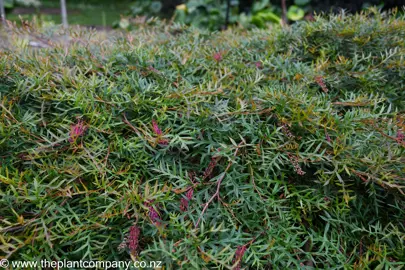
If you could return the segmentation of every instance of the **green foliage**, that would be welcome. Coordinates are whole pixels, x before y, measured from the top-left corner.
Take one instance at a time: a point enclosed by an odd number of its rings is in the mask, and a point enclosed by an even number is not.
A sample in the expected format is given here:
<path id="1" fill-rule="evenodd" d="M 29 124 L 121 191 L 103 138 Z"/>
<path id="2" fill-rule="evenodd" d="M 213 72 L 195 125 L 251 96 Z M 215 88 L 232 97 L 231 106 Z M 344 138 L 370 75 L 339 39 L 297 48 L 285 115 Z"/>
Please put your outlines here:
<path id="1" fill-rule="evenodd" d="M 271 5 L 269 0 L 262 0 L 260 1 L 256 1 L 253 6 L 251 14 L 247 15 L 243 14 L 242 17 L 245 16 L 249 17 L 248 18 L 247 23 L 246 22 L 242 20 L 241 23 L 244 27 L 248 28 L 252 25 L 253 25 L 260 28 L 265 28 L 267 23 L 271 22 L 272 23 L 276 23 L 280 24 L 281 23 L 281 19 L 277 14 L 277 12 L 275 8 Z"/>
<path id="2" fill-rule="evenodd" d="M 246 28 L 258 27 L 259 28 L 265 28 L 270 24 L 280 24 L 282 11 L 281 5 L 281 1 L 261 0 L 229 0 L 229 17 L 227 22 L 226 16 L 228 8 L 228 1 L 224 0 L 172 0 L 168 1 L 158 0 L 134 0 L 129 16 L 142 16 L 151 17 L 162 16 L 166 18 L 174 17 L 177 22 L 195 26 L 212 30 L 218 30 L 229 24 L 238 24 Z M 371 1 L 338 1 L 304 0 L 296 0 L 292 1 L 287 1 L 287 18 L 291 23 L 305 19 L 311 19 L 313 13 L 332 12 L 340 11 L 342 9 L 357 12 L 375 6 L 381 9 L 390 6 L 385 4 L 390 1 L 369 0 Z M 130 29 L 131 24 L 129 18 L 123 18 L 125 29 Z M 176 9 L 172 8 L 177 5 Z"/>
<path id="3" fill-rule="evenodd" d="M 194 26 L 206 28 L 213 30 L 217 30 L 222 24 L 223 26 L 225 22 L 226 10 L 226 1 L 208 0 L 189 0 L 185 5 L 181 5 L 177 7 L 175 14 L 176 21 L 182 23 L 186 23 Z M 231 10 L 232 14 L 231 15 L 230 21 L 234 23 L 236 22 L 236 18 L 235 7 L 232 5 Z"/>
<path id="4" fill-rule="evenodd" d="M 36 30 L 28 25 L 9 34 L 11 46 L 0 53 L 0 169 L 1 255 L 14 260 L 66 259 L 71 260 L 162 260 L 167 269 L 228 269 L 238 264 L 253 269 L 317 268 L 322 269 L 399 269 L 405 260 L 405 202 L 404 198 L 405 152 L 404 53 L 405 17 L 384 15 L 371 11 L 364 15 L 318 18 L 313 22 L 298 22 L 290 28 L 273 27 L 271 31 L 254 29 L 250 31 L 238 29 L 213 33 L 176 24 L 167 26 L 158 22 L 154 26 L 123 34 L 112 32 L 107 34 L 70 29 L 70 43 L 58 42 L 59 29 Z M 139 246 L 136 250 L 118 249 L 134 224 L 140 229 Z M 54 35 L 48 48 L 32 49 L 22 38 L 28 36 L 45 38 Z"/>
<path id="5" fill-rule="evenodd" d="M 41 1 L 39 0 L 4 0 L 4 4 L 6 9 L 10 10 L 19 5 L 19 6 L 34 7 L 39 8 L 37 7 L 41 6 Z"/>
<path id="6" fill-rule="evenodd" d="M 156 15 L 160 13 L 162 8 L 162 3 L 159 1 L 144 1 L 140 2 L 135 2 L 135 3 L 131 5 L 131 11 L 134 16 L 141 15 L 147 13 L 147 14 Z"/>
<path id="7" fill-rule="evenodd" d="M 305 12 L 304 10 L 297 6 L 293 5 L 292 5 L 288 8 L 287 15 L 288 19 L 294 21 L 302 20 L 304 18 Z"/>

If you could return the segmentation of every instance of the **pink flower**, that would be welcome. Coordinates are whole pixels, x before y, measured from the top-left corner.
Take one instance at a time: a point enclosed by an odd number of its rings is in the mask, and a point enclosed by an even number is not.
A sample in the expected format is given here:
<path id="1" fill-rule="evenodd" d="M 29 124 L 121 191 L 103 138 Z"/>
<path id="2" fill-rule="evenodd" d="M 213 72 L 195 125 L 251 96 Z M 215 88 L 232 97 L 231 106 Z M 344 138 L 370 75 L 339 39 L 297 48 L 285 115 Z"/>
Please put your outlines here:
<path id="1" fill-rule="evenodd" d="M 203 180 L 204 179 L 211 178 L 212 174 L 213 171 L 217 164 L 217 158 L 215 157 L 214 156 L 211 160 L 211 161 L 208 166 L 204 172 Z"/>
<path id="2" fill-rule="evenodd" d="M 184 212 L 188 210 L 189 203 L 189 200 L 186 198 L 181 198 L 180 205 L 180 209 L 183 213 Z"/>
<path id="3" fill-rule="evenodd" d="M 187 190 L 186 194 L 186 198 L 181 198 L 180 205 L 180 209 L 183 213 L 184 212 L 188 210 L 189 202 L 192 198 L 193 196 L 193 192 L 194 192 L 192 187 L 191 187 Z"/>
<path id="4" fill-rule="evenodd" d="M 162 135 L 162 132 L 158 126 L 157 122 L 154 120 L 152 120 L 153 131 L 154 131 L 156 135 Z"/>
<path id="5" fill-rule="evenodd" d="M 140 230 L 136 225 L 132 226 L 131 225 L 129 232 L 128 242 L 127 246 L 128 246 L 131 252 L 131 253 L 136 254 L 139 246 L 139 242 Z"/>
<path id="6" fill-rule="evenodd" d="M 322 89 L 325 93 L 328 93 L 328 88 L 327 88 L 323 78 L 322 76 L 317 76 L 316 75 L 315 80 L 317 83 Z"/>
<path id="7" fill-rule="evenodd" d="M 186 194 L 187 199 L 190 200 L 191 200 L 193 196 L 193 192 L 194 192 L 192 187 L 190 188 L 189 188 Z"/>
<path id="8" fill-rule="evenodd" d="M 403 133 L 400 131 L 398 131 L 396 136 L 397 140 L 402 141 L 405 139 L 405 137 L 404 133 Z"/>
<path id="9" fill-rule="evenodd" d="M 404 133 L 403 133 L 400 131 L 398 131 L 396 137 L 396 141 L 400 144 L 404 146 L 405 146 L 405 137 Z"/>
<path id="10" fill-rule="evenodd" d="M 163 134 L 156 121 L 154 120 L 152 120 L 152 125 L 154 133 L 159 137 L 161 137 L 163 135 Z M 161 139 L 161 138 L 158 141 L 158 143 L 162 145 L 166 145 L 168 144 L 168 140 L 166 139 Z"/>
<path id="11" fill-rule="evenodd" d="M 258 69 L 262 69 L 263 67 L 262 62 L 261 61 L 257 61 L 256 63 L 255 61 L 255 65 Z"/>
<path id="12" fill-rule="evenodd" d="M 79 119 L 78 118 L 78 122 L 74 125 L 71 125 L 71 130 L 69 136 L 69 142 L 73 142 L 79 137 L 83 136 L 83 135 L 87 128 L 87 126 L 85 126 L 83 121 Z"/>
<path id="13" fill-rule="evenodd" d="M 160 139 L 158 142 L 158 144 L 164 145 L 168 145 L 168 140 L 166 139 Z"/>
<path id="14" fill-rule="evenodd" d="M 246 245 L 242 245 L 244 246 L 238 246 L 236 252 L 235 251 L 235 256 L 233 260 L 234 265 L 237 261 L 238 264 L 232 269 L 237 270 L 239 270 L 241 267 L 241 261 L 243 256 L 246 251 L 247 248 Z"/>
<path id="15" fill-rule="evenodd" d="M 218 62 L 222 61 L 223 57 L 222 59 L 222 54 L 219 52 L 218 52 L 214 54 L 213 57 L 216 62 Z"/>
<path id="16" fill-rule="evenodd" d="M 148 70 L 149 68 L 149 70 L 154 72 L 159 73 L 159 71 L 153 67 L 151 66 L 149 66 Z"/>
<path id="17" fill-rule="evenodd" d="M 282 131 L 287 137 L 291 139 L 295 138 L 295 137 L 291 132 L 287 125 L 288 124 L 282 123 L 281 126 L 282 127 Z"/>
<path id="18" fill-rule="evenodd" d="M 158 212 L 155 210 L 153 206 L 149 206 L 149 216 L 153 224 L 158 225 L 160 224 L 159 219 L 160 221 L 160 216 Z"/>
<path id="19" fill-rule="evenodd" d="M 287 154 L 294 168 L 294 171 L 299 175 L 304 175 L 305 173 L 301 168 L 298 162 L 299 162 L 298 157 L 288 152 Z"/>

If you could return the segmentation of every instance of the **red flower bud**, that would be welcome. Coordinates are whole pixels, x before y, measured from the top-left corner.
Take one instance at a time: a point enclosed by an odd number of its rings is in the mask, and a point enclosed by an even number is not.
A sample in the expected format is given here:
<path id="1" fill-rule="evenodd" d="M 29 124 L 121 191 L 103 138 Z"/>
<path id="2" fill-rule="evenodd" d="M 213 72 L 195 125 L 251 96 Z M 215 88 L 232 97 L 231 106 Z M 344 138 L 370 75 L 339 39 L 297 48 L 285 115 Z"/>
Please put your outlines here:
<path id="1" fill-rule="evenodd" d="M 218 52 L 214 54 L 213 57 L 216 62 L 218 62 L 222 61 L 223 57 L 222 59 L 222 56 L 220 52 Z"/>
<path id="2" fill-rule="evenodd" d="M 328 93 L 328 88 L 327 88 L 323 78 L 321 77 L 323 76 L 319 76 L 315 77 L 315 80 L 317 83 L 322 89 L 325 93 Z"/>
<path id="3" fill-rule="evenodd" d="M 156 135 L 162 135 L 162 132 L 158 126 L 157 122 L 154 120 L 152 120 L 153 131 L 154 131 Z"/>
<path id="4" fill-rule="evenodd" d="M 69 136 L 69 142 L 73 142 L 79 137 L 83 136 L 84 132 L 86 131 L 87 127 L 85 126 L 83 121 L 79 119 L 77 123 L 76 124 L 71 126 L 71 130 Z"/>

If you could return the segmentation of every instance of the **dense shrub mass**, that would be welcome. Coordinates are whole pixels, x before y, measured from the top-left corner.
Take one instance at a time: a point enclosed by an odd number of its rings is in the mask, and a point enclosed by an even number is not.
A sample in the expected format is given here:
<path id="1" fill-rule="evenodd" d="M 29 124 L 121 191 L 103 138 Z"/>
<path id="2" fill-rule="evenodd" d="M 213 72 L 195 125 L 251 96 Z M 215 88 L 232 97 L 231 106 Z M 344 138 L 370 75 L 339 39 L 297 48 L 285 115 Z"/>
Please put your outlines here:
<path id="1" fill-rule="evenodd" d="M 0 52 L 0 224 L 1 255 L 12 260 L 131 260 L 162 260 L 166 269 L 229 269 L 342 268 L 395 269 L 405 262 L 405 124 L 404 59 L 405 17 L 389 16 L 371 12 L 363 15 L 318 18 L 313 22 L 300 22 L 289 28 L 245 31 L 237 29 L 212 33 L 176 25 L 151 27 L 124 34 L 103 34 L 76 29 L 69 32 L 69 44 L 57 29 L 36 30 L 28 25 L 9 33 L 9 48 Z M 27 39 L 40 38 L 43 42 L 52 35 L 45 48 L 31 48 Z"/>

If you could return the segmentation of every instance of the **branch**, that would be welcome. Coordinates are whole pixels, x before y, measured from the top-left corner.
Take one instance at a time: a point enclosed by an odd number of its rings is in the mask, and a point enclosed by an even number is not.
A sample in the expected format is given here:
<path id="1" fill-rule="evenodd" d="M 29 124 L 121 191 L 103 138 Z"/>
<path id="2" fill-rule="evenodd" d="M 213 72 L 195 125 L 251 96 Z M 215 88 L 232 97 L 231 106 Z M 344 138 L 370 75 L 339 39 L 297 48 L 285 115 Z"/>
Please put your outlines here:
<path id="1" fill-rule="evenodd" d="M 137 135 L 141 136 L 141 135 L 138 129 L 133 126 L 127 119 L 125 113 L 123 113 L 123 122 L 129 126 Z"/>
<path id="2" fill-rule="evenodd" d="M 217 187 L 216 191 L 213 195 L 208 201 L 208 202 L 204 204 L 204 207 L 198 220 L 197 221 L 196 225 L 195 223 L 195 228 L 197 228 L 201 219 L 203 215 L 207 209 L 209 205 L 215 198 L 215 197 L 219 197 L 217 198 L 220 199 L 219 195 L 220 189 L 221 184 L 227 172 L 230 168 L 232 164 L 232 159 L 228 164 L 223 174 L 217 181 Z M 240 148 L 240 146 L 245 142 L 243 141 L 238 144 L 237 148 L 234 153 L 234 157 L 236 156 Z"/>

